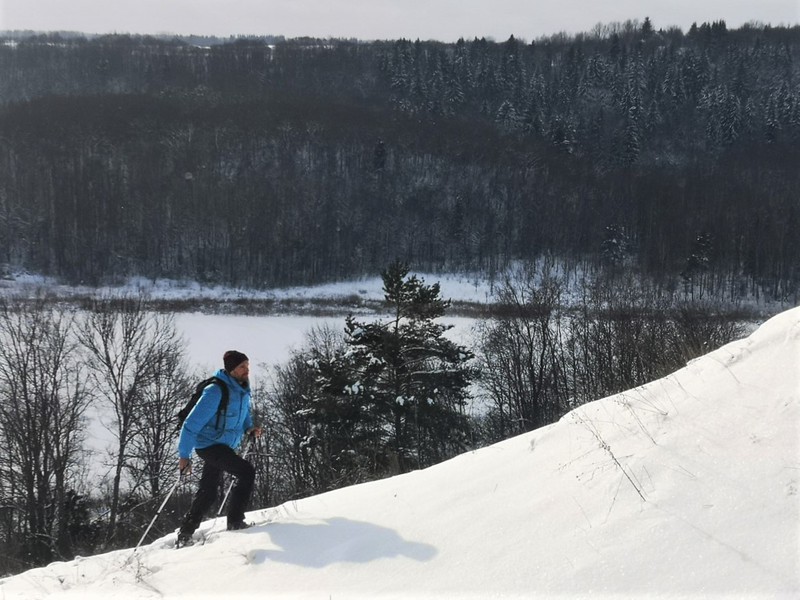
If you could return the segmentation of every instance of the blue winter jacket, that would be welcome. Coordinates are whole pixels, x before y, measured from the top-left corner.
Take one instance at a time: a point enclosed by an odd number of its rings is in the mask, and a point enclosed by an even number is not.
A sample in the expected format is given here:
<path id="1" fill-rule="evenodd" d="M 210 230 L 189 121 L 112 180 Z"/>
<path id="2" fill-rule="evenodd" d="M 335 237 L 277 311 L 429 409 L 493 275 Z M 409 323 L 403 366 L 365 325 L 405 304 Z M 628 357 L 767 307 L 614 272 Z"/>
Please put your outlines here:
<path id="1" fill-rule="evenodd" d="M 253 427 L 253 423 L 250 410 L 250 401 L 251 395 L 249 385 L 245 387 L 227 373 L 223 368 L 214 375 L 227 383 L 229 394 L 227 409 L 217 420 L 217 413 L 222 393 L 219 386 L 215 384 L 206 386 L 201 396 L 192 410 L 186 418 L 181 429 L 178 445 L 179 458 L 190 458 L 195 448 L 205 448 L 213 445 L 224 444 L 232 448 L 237 449 L 246 431 Z"/>

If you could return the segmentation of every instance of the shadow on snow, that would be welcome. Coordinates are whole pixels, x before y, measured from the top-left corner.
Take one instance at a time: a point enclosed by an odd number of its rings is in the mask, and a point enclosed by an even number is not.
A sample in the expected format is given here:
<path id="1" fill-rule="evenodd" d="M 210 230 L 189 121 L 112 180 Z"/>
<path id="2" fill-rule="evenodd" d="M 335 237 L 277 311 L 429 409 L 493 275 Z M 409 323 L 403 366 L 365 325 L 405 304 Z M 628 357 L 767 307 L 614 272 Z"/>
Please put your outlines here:
<path id="1" fill-rule="evenodd" d="M 369 523 L 340 518 L 331 518 L 322 523 L 309 524 L 291 523 L 271 523 L 268 529 L 271 541 L 281 549 L 254 550 L 249 553 L 249 560 L 253 563 L 261 563 L 267 560 L 309 567 L 324 567 L 338 562 L 365 563 L 384 558 L 405 557 L 418 561 L 428 561 L 436 555 L 437 550 L 428 544 L 405 540 L 393 530 Z"/>

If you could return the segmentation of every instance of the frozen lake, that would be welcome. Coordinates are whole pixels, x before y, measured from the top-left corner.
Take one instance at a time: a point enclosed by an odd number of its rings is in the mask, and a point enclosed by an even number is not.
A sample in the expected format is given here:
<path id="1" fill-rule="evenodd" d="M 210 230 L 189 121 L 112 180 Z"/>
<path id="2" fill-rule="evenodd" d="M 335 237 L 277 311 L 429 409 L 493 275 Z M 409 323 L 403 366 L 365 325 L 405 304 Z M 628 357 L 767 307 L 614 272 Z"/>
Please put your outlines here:
<path id="1" fill-rule="evenodd" d="M 270 367 L 287 362 L 292 350 L 300 349 L 304 345 L 307 334 L 315 327 L 329 326 L 340 331 L 344 331 L 345 317 L 324 317 L 285 315 L 253 316 L 243 315 L 217 315 L 198 313 L 182 313 L 175 316 L 175 324 L 186 343 L 186 353 L 189 363 L 211 373 L 222 366 L 222 356 L 226 350 L 235 349 L 247 354 L 251 363 L 251 378 L 254 385 L 258 385 L 260 379 Z M 443 317 L 439 322 L 453 327 L 447 335 L 454 340 L 469 347 L 470 331 L 476 319 L 462 317 Z M 369 323 L 377 319 L 376 315 L 358 318 Z"/>

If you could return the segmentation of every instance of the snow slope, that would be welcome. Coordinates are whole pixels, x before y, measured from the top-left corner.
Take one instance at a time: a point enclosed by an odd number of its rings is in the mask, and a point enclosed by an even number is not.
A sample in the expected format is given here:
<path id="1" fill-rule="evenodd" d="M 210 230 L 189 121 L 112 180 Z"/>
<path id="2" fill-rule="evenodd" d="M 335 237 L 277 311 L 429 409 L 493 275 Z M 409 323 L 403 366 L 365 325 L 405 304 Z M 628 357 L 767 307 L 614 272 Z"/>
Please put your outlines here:
<path id="1" fill-rule="evenodd" d="M 222 522 L 206 521 L 207 544 L 175 551 L 173 534 L 140 548 L 54 564 L 0 581 L 0 598 L 32 600 L 45 597 L 137 599 L 174 598 L 364 599 L 589 597 L 612 598 L 800 598 L 800 308 L 772 318 L 752 335 L 709 354 L 662 380 L 581 407 L 550 426 L 462 456 L 428 469 L 250 513 L 257 526 L 244 532 L 225 532 Z"/>

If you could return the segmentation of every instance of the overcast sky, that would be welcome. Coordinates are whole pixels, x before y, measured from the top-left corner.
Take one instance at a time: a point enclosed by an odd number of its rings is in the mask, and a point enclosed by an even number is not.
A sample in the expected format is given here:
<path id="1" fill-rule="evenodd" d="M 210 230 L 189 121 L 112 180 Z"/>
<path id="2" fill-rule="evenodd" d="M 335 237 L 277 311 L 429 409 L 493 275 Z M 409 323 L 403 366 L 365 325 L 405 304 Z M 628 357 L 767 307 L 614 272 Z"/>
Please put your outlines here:
<path id="1" fill-rule="evenodd" d="M 687 30 L 691 24 L 724 20 L 731 29 L 753 20 L 773 25 L 795 25 L 800 19 L 800 0 L 394 0 L 0 0 L 0 30 L 77 31 L 88 33 L 155 33 L 233 35 L 270 35 L 354 38 L 365 40 L 399 38 L 449 41 L 485 37 L 501 41 L 512 35 L 527 41 L 559 32 L 575 33 L 590 30 L 597 24 L 649 18 L 657 29 L 675 25 Z"/>

